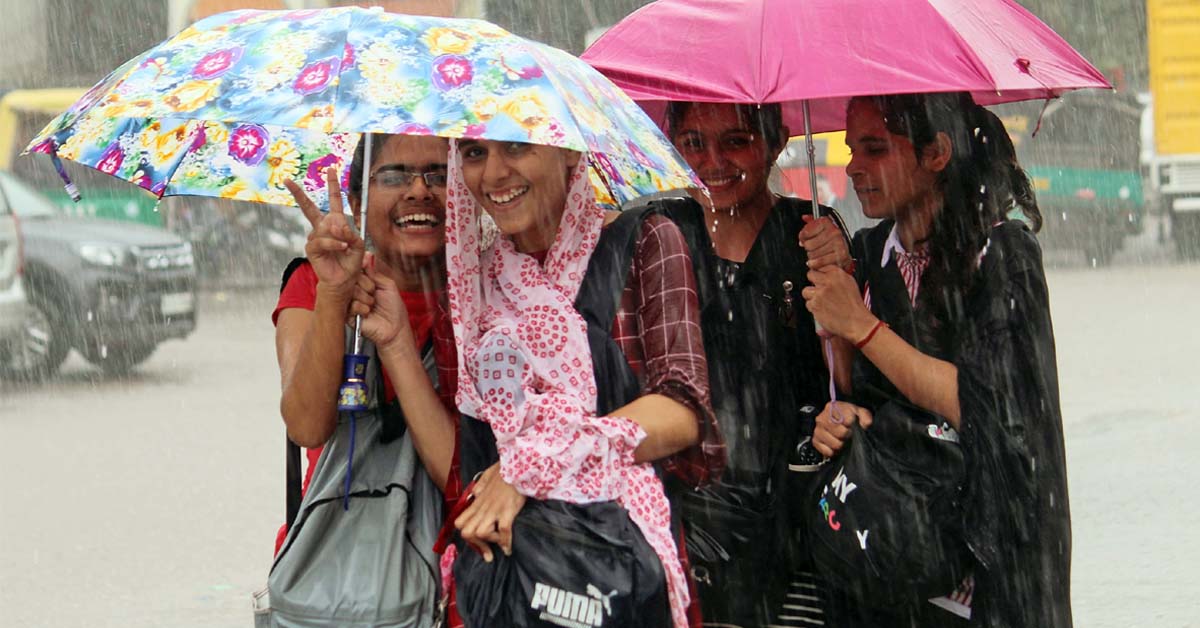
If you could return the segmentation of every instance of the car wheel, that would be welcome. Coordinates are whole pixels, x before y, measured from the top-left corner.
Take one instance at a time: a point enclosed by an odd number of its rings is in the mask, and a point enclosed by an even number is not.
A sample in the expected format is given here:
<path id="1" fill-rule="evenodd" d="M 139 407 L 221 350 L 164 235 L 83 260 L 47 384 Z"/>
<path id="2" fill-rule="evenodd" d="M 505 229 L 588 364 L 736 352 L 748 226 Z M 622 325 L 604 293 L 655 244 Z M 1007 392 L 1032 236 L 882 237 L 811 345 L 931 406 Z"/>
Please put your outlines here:
<path id="1" fill-rule="evenodd" d="M 67 357 L 70 347 L 67 339 L 63 333 L 63 322 L 62 308 L 51 299 L 39 299 L 31 302 L 30 312 L 25 322 L 22 335 L 9 352 L 2 368 L 5 373 L 18 379 L 40 380 L 54 375 Z"/>
<path id="2" fill-rule="evenodd" d="M 1175 212 L 1172 216 L 1172 234 L 1176 244 L 1177 252 L 1180 258 L 1187 261 L 1200 260 L 1200 212 Z"/>
<path id="3" fill-rule="evenodd" d="M 84 352 L 84 357 L 91 363 L 99 367 L 106 373 L 110 375 L 122 375 L 127 374 L 144 361 L 156 350 L 156 344 L 139 344 L 91 346 Z"/>

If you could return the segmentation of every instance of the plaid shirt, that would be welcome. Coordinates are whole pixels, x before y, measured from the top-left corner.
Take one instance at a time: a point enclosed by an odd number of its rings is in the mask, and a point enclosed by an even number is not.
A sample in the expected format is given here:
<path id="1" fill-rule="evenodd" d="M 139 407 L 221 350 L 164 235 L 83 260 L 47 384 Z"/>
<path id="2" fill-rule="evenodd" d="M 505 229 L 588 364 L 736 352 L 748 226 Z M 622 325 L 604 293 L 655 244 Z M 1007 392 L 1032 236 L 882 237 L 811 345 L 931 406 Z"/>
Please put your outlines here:
<path id="1" fill-rule="evenodd" d="M 910 304 L 915 306 L 920 286 L 922 276 L 929 264 L 930 259 L 927 244 L 918 246 L 918 250 L 911 253 L 907 252 L 900 241 L 897 228 L 894 226 L 885 244 L 881 259 L 881 267 L 886 267 L 894 255 L 897 260 L 897 265 L 910 298 Z M 870 286 L 866 285 L 864 292 L 864 302 L 867 308 L 871 308 L 871 299 Z"/>
<path id="2" fill-rule="evenodd" d="M 664 216 L 651 215 L 643 224 L 633 264 L 611 332 L 642 385 L 642 394 L 662 394 L 690 407 L 700 419 L 701 443 L 660 461 L 665 470 L 694 486 L 712 483 L 720 476 L 726 461 L 726 450 L 711 403 L 696 287 L 687 244 L 677 227 Z"/>

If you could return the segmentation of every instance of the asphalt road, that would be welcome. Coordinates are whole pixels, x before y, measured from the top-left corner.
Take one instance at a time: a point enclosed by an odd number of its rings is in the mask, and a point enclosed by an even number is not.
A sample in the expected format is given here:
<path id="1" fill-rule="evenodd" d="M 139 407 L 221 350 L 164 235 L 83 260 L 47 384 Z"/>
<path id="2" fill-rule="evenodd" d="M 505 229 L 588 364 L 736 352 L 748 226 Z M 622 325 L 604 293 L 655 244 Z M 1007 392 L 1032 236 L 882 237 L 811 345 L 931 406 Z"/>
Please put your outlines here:
<path id="1" fill-rule="evenodd" d="M 277 413 L 278 383 L 269 318 L 273 288 L 203 295 L 199 330 L 190 339 L 166 343 L 133 377 L 109 380 L 73 354 L 58 379 L 35 385 L 0 385 L 0 627 L 225 627 L 251 624 L 249 595 L 266 581 L 275 530 L 283 518 L 283 429 Z M 1193 528 L 1200 517 L 1196 486 L 1200 483 L 1200 404 L 1195 366 L 1200 347 L 1196 318 L 1200 310 L 1200 266 L 1173 263 L 1150 230 L 1120 255 L 1114 268 L 1090 269 L 1077 262 L 1078 254 L 1050 252 L 1047 261 L 1058 266 L 1049 273 L 1057 335 L 1075 537 L 1073 591 L 1076 625 L 1083 627 L 1200 626 L 1200 537 Z"/>

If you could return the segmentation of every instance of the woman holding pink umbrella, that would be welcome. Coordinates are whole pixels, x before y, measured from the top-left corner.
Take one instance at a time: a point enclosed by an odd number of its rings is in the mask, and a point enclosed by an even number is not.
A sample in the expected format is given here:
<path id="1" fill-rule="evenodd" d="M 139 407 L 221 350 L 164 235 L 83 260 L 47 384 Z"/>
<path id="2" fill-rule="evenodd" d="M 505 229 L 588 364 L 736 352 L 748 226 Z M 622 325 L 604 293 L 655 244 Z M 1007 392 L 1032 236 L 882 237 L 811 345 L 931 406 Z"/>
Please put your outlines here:
<path id="1" fill-rule="evenodd" d="M 667 106 L 666 125 L 669 138 L 708 188 L 691 192 L 691 198 L 657 201 L 689 238 L 700 297 L 702 326 L 713 404 L 729 453 L 729 464 L 720 483 L 698 489 L 676 485 L 672 502 L 682 519 L 705 626 L 791 625 L 779 615 L 797 566 L 806 563 L 802 546 L 794 541 L 781 486 L 785 483 L 790 455 L 797 442 L 812 434 L 814 410 L 828 401 L 827 372 L 811 315 L 802 308 L 800 293 L 809 268 L 850 268 L 849 239 L 838 215 L 824 206 L 820 220 L 811 220 L 811 202 L 776 195 L 768 184 L 769 175 L 789 136 L 779 105 L 737 105 L 729 103 L 672 102 Z M 819 620 L 817 605 L 808 604 L 806 613 Z"/>
<path id="2" fill-rule="evenodd" d="M 840 626 L 1070 626 L 1070 520 L 1054 340 L 1040 249 L 1033 234 L 1042 221 L 1028 178 L 1017 163 L 1003 123 L 964 93 L 853 98 L 847 113 L 847 140 L 854 154 L 847 169 L 866 214 L 883 222 L 856 235 L 852 248 L 859 263 L 856 278 L 826 269 L 809 273 L 814 286 L 803 290 L 808 308 L 842 348 L 836 375 L 841 390 L 851 399 L 827 406 L 818 418 L 814 446 L 826 456 L 836 456 L 857 432 L 854 423 L 869 429 L 876 411 L 897 400 L 914 409 L 921 424 L 946 425 L 937 437 L 960 443 L 964 464 L 954 520 L 935 522 L 957 538 L 964 579 L 957 591 L 934 597 L 918 594 L 915 585 L 907 603 L 886 606 L 874 600 L 834 594 L 830 619 Z"/>

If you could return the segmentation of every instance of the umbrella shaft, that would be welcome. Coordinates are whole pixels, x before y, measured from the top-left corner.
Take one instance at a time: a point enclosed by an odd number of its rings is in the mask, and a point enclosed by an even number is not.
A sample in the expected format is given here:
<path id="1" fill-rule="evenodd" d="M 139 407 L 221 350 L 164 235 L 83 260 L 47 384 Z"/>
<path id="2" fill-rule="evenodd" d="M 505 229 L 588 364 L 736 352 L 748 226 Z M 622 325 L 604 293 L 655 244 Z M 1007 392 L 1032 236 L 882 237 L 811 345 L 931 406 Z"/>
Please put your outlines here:
<path id="1" fill-rule="evenodd" d="M 810 192 L 812 207 L 812 213 L 814 218 L 820 218 L 817 185 L 817 176 L 815 168 L 815 145 L 813 141 L 811 129 L 811 117 L 808 99 L 802 102 L 802 109 L 808 161 L 808 170 L 810 186 Z"/>
<path id="2" fill-rule="evenodd" d="M 364 134 L 363 144 L 364 148 L 362 180 L 361 185 L 361 198 L 359 222 L 358 229 L 360 238 L 366 241 L 366 228 L 371 170 L 371 164 L 373 136 L 370 132 Z M 362 340 L 362 316 L 355 316 L 353 354 L 361 353 Z"/>

